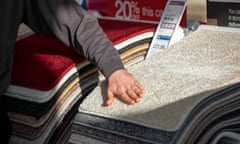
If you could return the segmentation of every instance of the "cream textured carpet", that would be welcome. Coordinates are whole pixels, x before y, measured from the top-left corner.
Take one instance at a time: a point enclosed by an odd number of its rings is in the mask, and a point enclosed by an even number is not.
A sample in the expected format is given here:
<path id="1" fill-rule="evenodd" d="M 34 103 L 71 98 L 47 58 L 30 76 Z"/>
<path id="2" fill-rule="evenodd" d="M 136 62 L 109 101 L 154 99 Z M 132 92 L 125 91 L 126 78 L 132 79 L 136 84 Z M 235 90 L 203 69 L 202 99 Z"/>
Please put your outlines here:
<path id="1" fill-rule="evenodd" d="M 156 56 L 134 65 L 127 69 L 136 76 L 145 86 L 145 95 L 141 102 L 135 105 L 130 106 L 123 103 L 116 99 L 113 105 L 107 107 L 103 105 L 106 94 L 106 84 L 103 80 L 95 90 L 88 95 L 79 108 L 79 112 L 75 119 L 73 128 L 74 133 L 92 136 L 107 141 L 122 143 L 137 141 L 137 143 L 169 143 L 173 142 L 186 143 L 193 143 L 201 141 L 209 141 L 210 139 L 201 138 L 203 132 L 218 121 L 225 119 L 231 119 L 227 113 L 233 113 L 240 110 L 238 99 L 240 99 L 239 93 L 240 89 L 239 83 L 240 81 L 240 49 L 239 45 L 240 39 L 240 29 L 227 28 L 207 26 L 201 26 L 199 29 Z M 237 115 L 232 115 L 234 119 L 238 119 Z M 100 136 L 96 132 L 106 133 Z M 216 133 L 218 127 L 211 133 Z M 183 136 L 188 134 L 188 138 Z M 197 136 L 200 139 L 196 140 Z"/>

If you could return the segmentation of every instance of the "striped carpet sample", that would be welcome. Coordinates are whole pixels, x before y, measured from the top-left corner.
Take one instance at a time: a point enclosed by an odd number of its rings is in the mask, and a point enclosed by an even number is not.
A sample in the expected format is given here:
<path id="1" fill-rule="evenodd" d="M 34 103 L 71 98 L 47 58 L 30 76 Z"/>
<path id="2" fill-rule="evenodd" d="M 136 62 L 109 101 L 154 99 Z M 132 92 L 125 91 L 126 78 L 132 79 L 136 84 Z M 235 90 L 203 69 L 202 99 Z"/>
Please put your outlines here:
<path id="1" fill-rule="evenodd" d="M 239 47 L 240 37 L 239 38 L 240 30 L 239 29 L 208 26 L 201 26 L 198 30 L 190 34 L 180 41 L 153 57 L 129 67 L 128 70 L 140 80 L 145 87 L 145 95 L 140 103 L 133 105 L 127 105 L 116 99 L 113 105 L 109 106 L 103 106 L 103 101 L 106 96 L 106 83 L 103 79 L 98 85 L 83 101 L 80 105 L 72 127 L 72 133 L 68 143 L 78 143 L 80 137 L 82 143 L 89 141 L 96 142 L 100 141 L 105 144 L 112 143 L 117 143 L 121 144 L 130 143 L 152 144 L 159 143 L 166 144 L 177 143 L 181 144 L 204 143 L 210 143 L 216 140 L 216 136 L 222 132 L 231 131 L 239 131 L 240 117 L 239 113 L 240 109 L 239 95 L 240 89 L 240 51 Z"/>
<path id="2" fill-rule="evenodd" d="M 45 143 L 59 141 L 62 137 L 66 139 L 64 135 L 62 136 L 62 131 L 71 124 L 70 122 L 77 110 L 78 105 L 81 101 L 92 89 L 96 87 L 101 76 L 97 68 L 84 58 L 78 55 L 73 49 L 54 39 L 48 38 L 44 38 L 34 33 L 20 38 L 19 38 L 15 45 L 13 70 L 12 77 L 12 81 L 5 95 L 4 99 L 7 104 L 8 113 L 13 127 L 13 134 L 10 143 L 20 144 L 31 143 Z M 149 46 L 155 30 L 156 24 L 134 22 L 109 19 L 99 19 L 99 22 L 103 30 L 112 42 L 114 47 L 118 50 L 121 58 L 125 66 L 128 67 L 143 60 Z"/>

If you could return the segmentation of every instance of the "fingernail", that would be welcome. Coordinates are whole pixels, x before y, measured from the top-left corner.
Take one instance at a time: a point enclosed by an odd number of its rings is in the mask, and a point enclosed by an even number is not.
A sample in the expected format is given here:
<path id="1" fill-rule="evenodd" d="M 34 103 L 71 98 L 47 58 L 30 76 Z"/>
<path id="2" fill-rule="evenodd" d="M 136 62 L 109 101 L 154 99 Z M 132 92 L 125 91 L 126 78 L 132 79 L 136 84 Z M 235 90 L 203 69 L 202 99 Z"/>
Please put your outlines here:
<path id="1" fill-rule="evenodd" d="M 130 104 L 135 104 L 135 101 L 131 101 Z"/>
<path id="2" fill-rule="evenodd" d="M 138 98 L 134 101 L 138 103 L 138 102 L 142 99 Z"/>

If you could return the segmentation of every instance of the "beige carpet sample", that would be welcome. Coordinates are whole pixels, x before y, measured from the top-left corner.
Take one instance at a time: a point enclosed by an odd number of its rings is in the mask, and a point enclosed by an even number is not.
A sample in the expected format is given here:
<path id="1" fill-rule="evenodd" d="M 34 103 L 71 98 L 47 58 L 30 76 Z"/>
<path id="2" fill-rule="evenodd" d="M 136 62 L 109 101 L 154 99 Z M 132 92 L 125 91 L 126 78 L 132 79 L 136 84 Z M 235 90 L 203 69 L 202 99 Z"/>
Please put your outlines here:
<path id="1" fill-rule="evenodd" d="M 109 135 L 116 137 L 118 136 L 126 141 L 132 141 L 136 140 L 145 143 L 170 143 L 174 142 L 185 143 L 193 143 L 201 141 L 209 141 L 210 139 L 204 138 L 200 138 L 196 141 L 196 137 L 203 136 L 204 129 L 209 125 L 213 126 L 217 121 L 221 122 L 220 117 L 223 116 L 228 120 L 228 114 L 233 112 L 239 110 L 239 103 L 236 101 L 239 100 L 240 64 L 240 49 L 239 45 L 240 39 L 240 31 L 239 29 L 210 26 L 201 26 L 198 30 L 190 34 L 183 39 L 157 55 L 134 65 L 128 68 L 128 71 L 138 78 L 145 87 L 145 93 L 143 98 L 140 103 L 133 105 L 127 105 L 116 99 L 111 106 L 104 106 L 104 101 L 106 97 L 106 82 L 102 81 L 86 98 L 79 107 L 79 111 L 75 121 L 75 130 L 77 134 L 77 127 L 83 127 L 100 132 L 101 131 L 107 133 L 104 141 L 116 142 Z M 132 130 L 121 130 L 125 127 Z M 130 127 L 134 124 L 133 131 Z M 218 127 L 212 133 L 216 132 Z M 168 136 L 164 136 L 165 132 Z M 196 128 L 199 128 L 197 133 Z M 139 126 L 139 129 L 135 128 Z"/>

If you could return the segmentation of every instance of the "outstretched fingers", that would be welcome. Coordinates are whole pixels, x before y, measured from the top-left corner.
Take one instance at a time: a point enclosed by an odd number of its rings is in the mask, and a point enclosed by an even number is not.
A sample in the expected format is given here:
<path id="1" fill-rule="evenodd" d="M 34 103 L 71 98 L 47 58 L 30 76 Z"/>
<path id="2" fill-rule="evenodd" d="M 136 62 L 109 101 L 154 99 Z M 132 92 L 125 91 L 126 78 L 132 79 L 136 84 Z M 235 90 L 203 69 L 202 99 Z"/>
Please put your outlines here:
<path id="1" fill-rule="evenodd" d="M 130 104 L 130 105 L 136 103 L 140 102 L 140 101 L 143 96 L 144 89 L 140 86 L 142 85 L 134 85 L 130 86 L 130 87 L 126 89 L 122 88 L 121 90 L 121 88 L 115 91 L 115 93 L 114 93 L 110 90 L 108 90 L 108 98 L 106 102 L 107 105 L 111 105 L 113 103 L 115 95 L 118 99 L 119 99 L 125 103 Z"/>
<path id="2" fill-rule="evenodd" d="M 144 93 L 144 87 L 141 83 L 140 84 L 137 80 L 132 87 L 133 91 L 135 92 L 138 97 L 142 98 Z"/>
<path id="3" fill-rule="evenodd" d="M 112 104 L 115 97 L 116 97 L 122 101 L 127 104 L 132 104 L 140 102 L 141 98 L 143 97 L 144 91 L 144 86 L 132 75 L 126 71 L 124 70 L 119 70 L 115 72 L 109 77 L 108 84 L 108 99 L 106 102 L 107 105 L 111 105 Z"/>
<path id="4" fill-rule="evenodd" d="M 126 92 L 129 98 L 130 97 L 135 103 L 136 101 L 136 103 L 140 101 L 140 98 L 136 92 L 132 89 L 128 89 Z"/>

